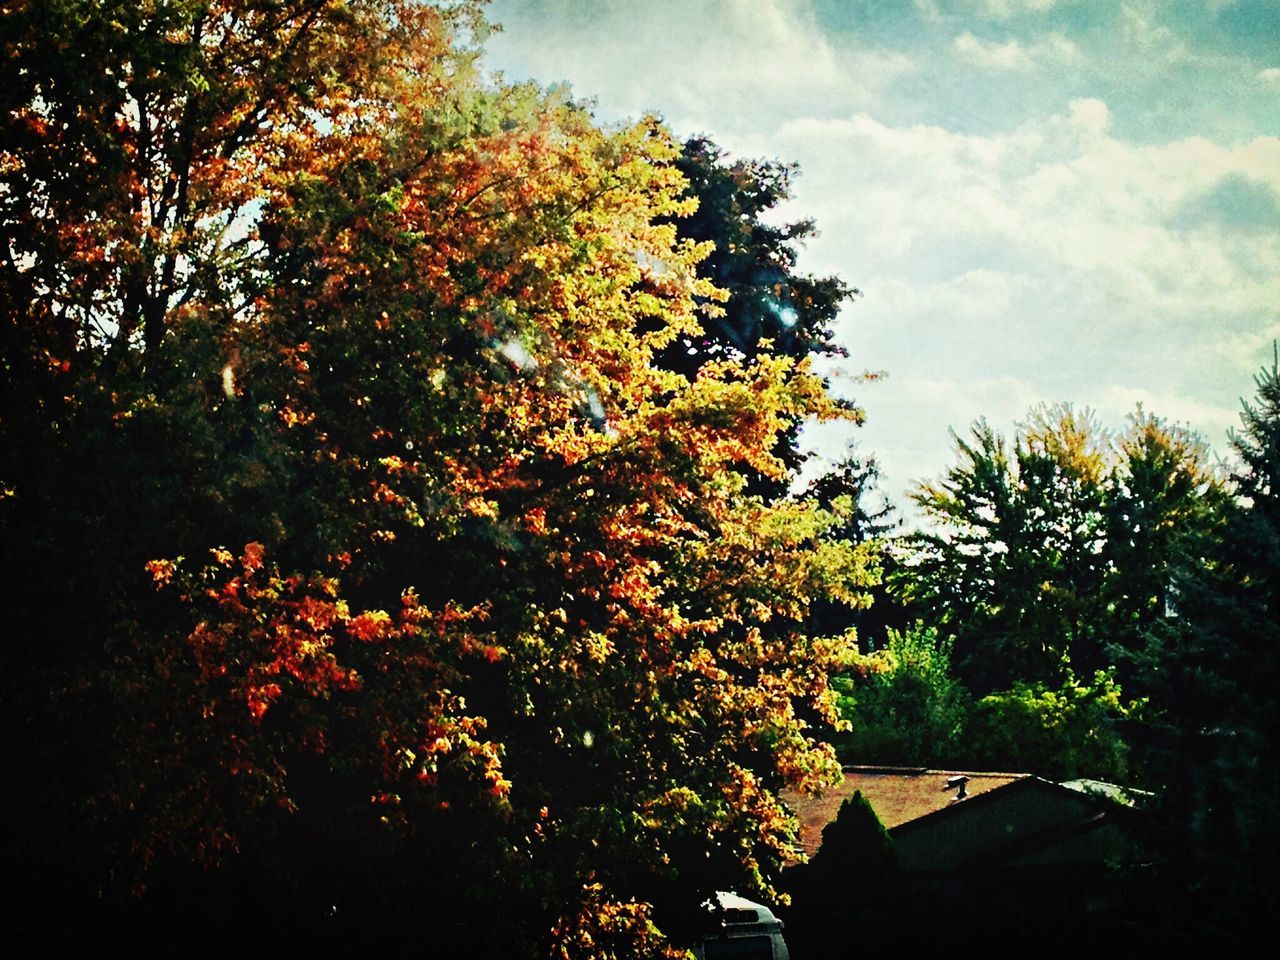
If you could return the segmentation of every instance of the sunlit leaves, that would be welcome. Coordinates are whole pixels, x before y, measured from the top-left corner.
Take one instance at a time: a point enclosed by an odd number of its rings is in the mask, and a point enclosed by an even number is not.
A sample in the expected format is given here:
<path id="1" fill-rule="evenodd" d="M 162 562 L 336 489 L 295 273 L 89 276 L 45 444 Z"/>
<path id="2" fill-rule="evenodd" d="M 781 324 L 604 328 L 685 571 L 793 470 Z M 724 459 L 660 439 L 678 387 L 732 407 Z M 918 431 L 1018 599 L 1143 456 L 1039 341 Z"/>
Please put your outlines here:
<path id="1" fill-rule="evenodd" d="M 803 625 L 817 599 L 856 605 L 875 570 L 870 553 L 838 538 L 839 517 L 812 504 L 748 496 L 747 476 L 790 482 L 778 440 L 800 421 L 848 416 L 801 357 L 778 352 L 710 359 L 691 377 L 655 361 L 697 330 L 723 295 L 697 272 L 710 247 L 680 237 L 679 219 L 693 211 L 668 133 L 654 120 L 605 129 L 562 93 L 485 82 L 466 43 L 483 30 L 473 8 L 386 1 L 258 3 L 120 5 L 64 4 L 44 19 L 23 6 L 8 48 L 25 124 L 4 144 L 4 226 L 15 238 L 2 274 L 15 306 L 4 320 L 26 346 L 20 419 L 5 419 L 4 480 L 19 510 L 0 517 L 6 531 L 36 536 L 41 569 L 61 568 L 67 586 L 22 572 L 51 602 L 83 601 L 82 631 L 58 638 L 93 701 L 93 830 L 123 838 L 120 888 L 190 863 L 306 886 L 300 909 L 380 897 L 351 878 L 380 856 L 400 863 L 372 887 L 448 890 L 450 919 L 511 949 L 587 956 L 664 950 L 650 902 L 703 896 L 726 885 L 770 895 L 794 829 L 778 789 L 820 786 L 838 773 L 821 724 L 837 720 L 826 673 L 849 662 L 852 638 L 812 638 Z M 90 45 L 71 78 L 37 81 L 39 58 L 58 46 Z M 30 424 L 42 473 L 21 470 L 7 443 Z M 490 923 L 497 902 L 512 925 Z M 445 901 L 417 895 L 417 911 Z"/>

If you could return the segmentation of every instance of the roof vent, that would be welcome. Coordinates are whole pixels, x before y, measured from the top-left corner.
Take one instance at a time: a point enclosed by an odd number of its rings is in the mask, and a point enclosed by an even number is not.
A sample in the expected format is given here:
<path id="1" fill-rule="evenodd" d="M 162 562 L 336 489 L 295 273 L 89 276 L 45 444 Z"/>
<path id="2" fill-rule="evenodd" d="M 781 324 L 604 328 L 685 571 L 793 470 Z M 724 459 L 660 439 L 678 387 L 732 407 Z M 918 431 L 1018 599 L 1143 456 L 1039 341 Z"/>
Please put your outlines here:
<path id="1" fill-rule="evenodd" d="M 967 784 L 970 778 L 967 775 L 959 774 L 947 778 L 944 788 L 948 790 L 957 789 L 955 800 L 961 800 L 967 798 Z"/>

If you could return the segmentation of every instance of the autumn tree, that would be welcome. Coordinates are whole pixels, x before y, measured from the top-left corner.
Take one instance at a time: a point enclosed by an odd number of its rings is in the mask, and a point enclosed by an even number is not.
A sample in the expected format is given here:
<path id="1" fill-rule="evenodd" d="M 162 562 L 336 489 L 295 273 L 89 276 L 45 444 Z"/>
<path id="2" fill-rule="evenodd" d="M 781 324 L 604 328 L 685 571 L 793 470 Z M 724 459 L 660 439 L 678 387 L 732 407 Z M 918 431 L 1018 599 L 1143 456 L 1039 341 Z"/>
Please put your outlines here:
<path id="1" fill-rule="evenodd" d="M 510 956 L 666 955 L 681 905 L 725 886 L 770 897 L 792 834 L 780 786 L 818 787 L 838 771 L 814 724 L 837 719 L 826 672 L 846 662 L 848 639 L 813 636 L 805 626 L 812 601 L 853 602 L 870 577 L 869 554 L 833 532 L 837 517 L 813 502 L 762 499 L 747 491 L 747 476 L 787 479 L 778 440 L 803 419 L 848 416 L 802 357 L 776 352 L 707 356 L 693 378 L 659 360 L 677 341 L 696 338 L 718 293 L 697 266 L 710 250 L 673 226 L 692 211 L 671 138 L 653 121 L 607 130 L 563 96 L 483 82 L 474 62 L 485 25 L 471 4 L 330 0 L 116 3 L 69 0 L 6 7 L 0 89 L 13 119 L 0 142 L 4 380 L 0 425 L 0 526 L 8 544 L 2 573 L 16 598 L 3 667 L 8 766 L 20 788 L 6 796 L 7 857 L 27 879 L 26 899 L 58 909 L 88 902 L 217 910 L 234 902 L 314 932 L 377 932 Z"/>

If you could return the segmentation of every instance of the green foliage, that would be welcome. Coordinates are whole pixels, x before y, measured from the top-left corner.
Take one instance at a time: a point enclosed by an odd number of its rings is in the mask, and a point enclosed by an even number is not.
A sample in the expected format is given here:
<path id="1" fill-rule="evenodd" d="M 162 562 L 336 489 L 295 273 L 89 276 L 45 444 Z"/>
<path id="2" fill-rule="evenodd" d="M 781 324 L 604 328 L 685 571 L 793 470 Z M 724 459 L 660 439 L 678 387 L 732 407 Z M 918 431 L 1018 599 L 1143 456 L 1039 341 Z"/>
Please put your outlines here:
<path id="1" fill-rule="evenodd" d="M 1136 647 L 1142 626 L 1164 615 L 1169 597 L 1170 570 L 1187 539 L 1212 528 L 1229 502 L 1222 481 L 1209 465 L 1202 440 L 1139 411 L 1118 443 L 1104 433 L 1091 416 L 1060 406 L 1035 409 L 1011 447 L 984 422 L 974 424 L 971 443 L 957 439 L 959 462 L 940 483 L 924 485 L 914 496 L 926 515 L 927 531 L 904 540 L 902 564 L 894 570 L 895 589 L 913 612 L 954 640 L 958 676 L 977 694 L 1003 689 L 1019 681 L 1059 685 L 1072 669 L 1086 674 L 1107 667 Z"/>
<path id="2" fill-rule="evenodd" d="M 1169 923 L 1182 930 L 1191 916 L 1204 918 L 1193 926 L 1227 935 L 1259 926 L 1280 904 L 1280 748 L 1280 715 L 1275 694 L 1280 682 L 1280 428 L 1280 369 L 1274 364 L 1256 377 L 1257 397 L 1243 406 L 1242 429 L 1231 437 L 1241 464 L 1232 477 L 1239 499 L 1220 514 L 1217 524 L 1189 539 L 1171 567 L 1171 616 L 1154 621 L 1144 632 L 1132 667 L 1151 697 L 1151 735 L 1142 755 L 1155 781 L 1169 785 L 1157 809 L 1163 847 L 1169 852 L 1168 879 L 1173 895 Z"/>
<path id="3" fill-rule="evenodd" d="M 889 646 L 863 660 L 862 675 L 845 675 L 836 680 L 841 711 L 851 728 L 839 741 L 843 756 L 859 762 L 1030 772 L 1057 780 L 1084 776 L 1125 783 L 1133 772 L 1122 728 L 1141 713 L 1139 704 L 1126 700 L 1112 673 L 1099 671 L 1088 683 L 1070 678 L 1056 687 L 1040 682 L 1022 682 L 974 701 L 951 672 L 948 643 L 931 628 L 919 625 L 903 633 L 891 631 Z"/>
<path id="4" fill-rule="evenodd" d="M 1079 682 L 1070 676 L 1061 686 L 1051 687 L 1046 684 L 1020 682 L 1007 691 L 990 694 L 975 703 L 965 729 L 963 757 L 975 768 L 1028 772 L 1056 781 L 1084 777 L 1125 784 L 1130 776 L 1129 749 L 1117 725 L 1135 714 L 1141 704 L 1126 702 L 1112 675 L 1099 671 L 1090 682 Z"/>
<path id="5" fill-rule="evenodd" d="M 940 639 L 936 630 L 918 624 L 904 632 L 889 630 L 887 646 L 864 661 L 866 668 L 862 675 L 848 674 L 838 679 L 841 714 L 851 727 L 840 741 L 841 751 L 848 759 L 864 763 L 923 765 L 944 765 L 954 760 L 962 744 L 968 697 L 951 672 L 949 642 Z"/>

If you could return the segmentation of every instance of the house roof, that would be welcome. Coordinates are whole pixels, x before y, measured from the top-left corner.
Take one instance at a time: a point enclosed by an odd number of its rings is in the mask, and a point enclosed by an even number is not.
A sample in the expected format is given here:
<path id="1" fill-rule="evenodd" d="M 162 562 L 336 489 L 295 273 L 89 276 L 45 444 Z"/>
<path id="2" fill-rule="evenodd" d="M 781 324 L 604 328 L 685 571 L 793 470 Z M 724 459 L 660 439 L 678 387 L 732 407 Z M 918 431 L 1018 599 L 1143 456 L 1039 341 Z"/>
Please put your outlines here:
<path id="1" fill-rule="evenodd" d="M 869 801 L 885 827 L 891 831 L 904 825 L 947 809 L 957 803 L 958 787 L 951 778 L 966 777 L 965 788 L 968 799 L 1032 779 L 1029 774 L 956 771 L 898 767 L 851 766 L 845 768 L 843 781 L 817 798 L 789 793 L 783 795 L 800 822 L 800 847 L 805 855 L 812 856 L 820 845 L 823 828 L 835 818 L 843 801 L 858 791 Z"/>

